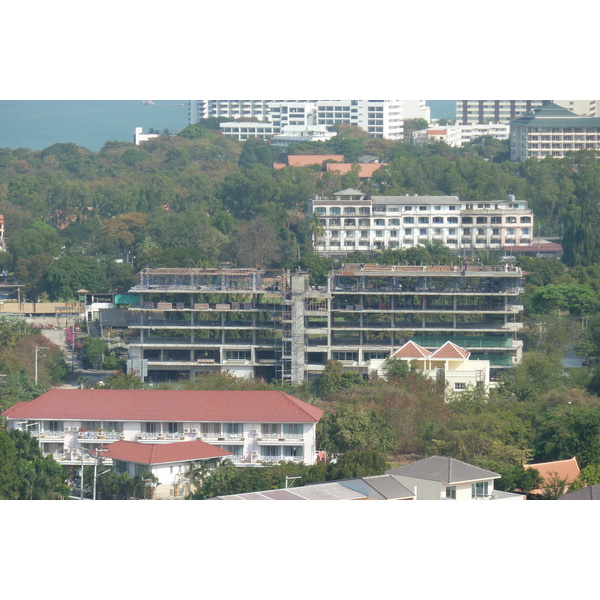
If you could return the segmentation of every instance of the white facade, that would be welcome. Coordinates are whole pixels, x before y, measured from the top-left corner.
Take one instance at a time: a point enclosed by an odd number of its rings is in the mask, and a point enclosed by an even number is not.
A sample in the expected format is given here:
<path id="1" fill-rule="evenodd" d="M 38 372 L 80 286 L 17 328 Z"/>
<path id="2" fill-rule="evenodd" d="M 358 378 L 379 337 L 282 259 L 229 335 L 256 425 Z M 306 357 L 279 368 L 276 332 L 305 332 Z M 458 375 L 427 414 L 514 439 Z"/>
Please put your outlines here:
<path id="1" fill-rule="evenodd" d="M 316 218 L 319 228 L 314 237 L 314 249 L 317 254 L 329 256 L 343 255 L 356 250 L 367 252 L 388 249 L 404 249 L 438 240 L 452 250 L 463 250 L 470 251 L 486 248 L 501 248 L 505 245 L 530 245 L 533 235 L 533 215 L 526 201 L 517 201 L 512 195 L 508 199 L 474 203 L 461 202 L 457 196 L 367 196 L 357 190 L 346 190 L 335 194 L 335 198 L 315 198 L 310 205 L 310 218 Z"/>
<path id="2" fill-rule="evenodd" d="M 490 360 L 470 360 L 470 353 L 464 349 L 460 348 L 449 342 L 438 349 L 431 352 L 410 341 L 397 351 L 390 353 L 390 358 L 406 361 L 416 368 L 427 377 L 431 379 L 445 382 L 446 394 L 460 393 L 480 386 L 487 392 L 490 386 Z M 386 360 L 370 360 L 372 371 L 383 378 Z"/>
<path id="3" fill-rule="evenodd" d="M 231 459 L 237 466 L 250 466 L 282 461 L 303 462 L 310 465 L 316 462 L 316 428 L 314 424 L 302 423 L 237 423 L 223 422 L 219 423 L 185 422 L 178 423 L 157 421 L 147 422 L 105 422 L 97 421 L 29 419 L 23 422 L 20 418 L 8 418 L 8 429 L 25 429 L 38 439 L 44 455 L 52 454 L 57 462 L 64 464 L 80 464 L 82 448 L 92 450 L 119 440 L 154 443 L 166 443 L 199 439 L 232 453 Z"/>
<path id="4" fill-rule="evenodd" d="M 252 137 L 255 137 L 264 140 L 269 140 L 276 131 L 272 123 L 266 122 L 245 122 L 242 121 L 238 122 L 226 122 L 220 124 L 220 131 L 226 136 L 234 137 L 240 140 L 246 140 Z"/>
<path id="5" fill-rule="evenodd" d="M 361 127 L 374 137 L 381 137 L 389 139 L 403 139 L 403 101 L 399 100 L 198 100 L 189 102 L 189 124 L 197 123 L 199 119 L 212 117 L 244 120 L 252 117 L 272 124 L 274 134 L 284 133 L 283 127 L 290 126 L 309 128 L 316 126 L 330 127 L 336 124 L 342 124 Z"/>
<path id="6" fill-rule="evenodd" d="M 134 145 L 138 145 L 143 142 L 156 137 L 159 137 L 159 134 L 149 134 L 151 133 L 146 134 L 142 133 L 143 129 L 142 127 L 136 127 L 134 131 Z"/>
<path id="7" fill-rule="evenodd" d="M 425 119 L 428 123 L 431 122 L 431 113 L 430 109 L 426 104 L 426 100 L 403 100 L 403 119 L 413 119 L 420 118 Z"/>
<path id="8" fill-rule="evenodd" d="M 489 136 L 499 140 L 505 140 L 509 138 L 510 126 L 507 124 L 485 123 L 487 124 L 469 124 L 465 125 L 441 126 L 416 131 L 411 134 L 411 142 L 414 144 L 421 144 L 431 141 L 443 141 L 453 147 L 460 147 L 470 142 L 479 137 L 485 136 Z"/>

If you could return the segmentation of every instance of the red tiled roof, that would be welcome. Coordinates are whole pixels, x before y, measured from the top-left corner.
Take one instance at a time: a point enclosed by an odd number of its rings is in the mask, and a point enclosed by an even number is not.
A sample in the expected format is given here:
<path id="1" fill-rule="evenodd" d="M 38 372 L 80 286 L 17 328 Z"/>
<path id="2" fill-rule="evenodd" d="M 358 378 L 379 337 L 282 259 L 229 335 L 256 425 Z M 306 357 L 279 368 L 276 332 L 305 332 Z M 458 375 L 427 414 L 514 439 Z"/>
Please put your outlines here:
<path id="1" fill-rule="evenodd" d="M 411 340 L 407 342 L 398 350 L 393 354 L 393 358 L 428 358 L 429 352 L 424 348 L 417 344 Z"/>
<path id="2" fill-rule="evenodd" d="M 199 440 L 184 442 L 178 442 L 163 444 L 152 444 L 129 441 L 117 441 L 111 444 L 101 451 L 101 456 L 114 459 L 148 465 L 188 461 L 229 456 L 231 453 Z"/>
<path id="3" fill-rule="evenodd" d="M 21 402 L 1 413 L 8 418 L 67 420 L 129 421 L 218 422 L 244 422 L 317 423 L 324 412 L 320 409 L 280 391 L 196 391 L 174 390 L 102 390 L 54 389 L 29 402 Z"/>
<path id="4" fill-rule="evenodd" d="M 467 359 L 470 353 L 466 350 L 456 345 L 450 341 L 448 341 L 442 346 L 433 352 L 429 357 L 431 359 Z"/>
<path id="5" fill-rule="evenodd" d="M 374 172 L 382 167 L 388 165 L 381 163 L 356 163 L 359 168 L 359 177 L 364 178 L 371 178 Z M 342 173 L 349 173 L 354 165 L 351 163 L 329 163 L 326 165 L 327 171 L 334 171 Z"/>
<path id="6" fill-rule="evenodd" d="M 344 155 L 288 155 L 288 166 L 300 166 L 298 167 L 321 164 L 328 160 L 332 160 L 338 162 L 344 162 Z"/>

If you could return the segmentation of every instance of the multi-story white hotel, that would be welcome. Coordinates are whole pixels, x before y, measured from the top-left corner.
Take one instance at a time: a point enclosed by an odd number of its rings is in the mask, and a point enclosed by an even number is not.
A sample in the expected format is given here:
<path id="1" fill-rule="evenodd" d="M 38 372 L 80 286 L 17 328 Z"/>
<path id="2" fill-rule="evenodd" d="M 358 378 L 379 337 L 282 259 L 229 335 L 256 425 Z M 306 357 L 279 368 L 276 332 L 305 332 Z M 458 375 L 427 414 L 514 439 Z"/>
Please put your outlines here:
<path id="1" fill-rule="evenodd" d="M 286 127 L 298 127 L 307 128 L 342 124 L 360 127 L 375 137 L 381 137 L 389 139 L 403 139 L 403 101 L 399 100 L 246 100 L 197 100 L 189 102 L 188 121 L 192 124 L 203 118 L 215 117 L 241 120 L 253 118 L 272 124 L 273 132 L 277 134 L 284 133 Z M 222 131 L 227 135 L 235 135 L 235 131 L 224 131 L 222 126 Z M 419 104 L 420 110 L 414 114 L 427 114 Z M 227 128 L 232 124 L 226 123 Z"/>
<path id="2" fill-rule="evenodd" d="M 542 107 L 510 123 L 510 142 L 511 160 L 520 162 L 532 157 L 541 159 L 548 156 L 556 158 L 563 158 L 566 153 L 581 150 L 600 150 L 600 117 L 579 116 L 554 103 L 547 103 Z"/>
<path id="3" fill-rule="evenodd" d="M 507 124 L 511 121 L 539 108 L 549 101 L 545 100 L 458 100 L 456 104 L 456 124 L 462 125 L 484 123 L 503 123 Z M 564 108 L 575 115 L 590 116 L 596 116 L 597 110 L 597 100 L 553 100 L 554 104 Z"/>
<path id="4" fill-rule="evenodd" d="M 316 253 L 325 256 L 341 256 L 357 250 L 364 252 L 380 251 L 384 249 L 404 249 L 433 242 L 438 240 L 461 256 L 471 256 L 478 249 L 501 249 L 505 246 L 531 246 L 533 231 L 533 213 L 527 206 L 527 201 L 516 200 L 513 195 L 504 200 L 473 202 L 461 202 L 457 196 L 369 196 L 357 190 L 348 189 L 334 194 L 334 198 L 315 197 L 310 203 L 310 215 L 316 222 L 313 244 Z"/>

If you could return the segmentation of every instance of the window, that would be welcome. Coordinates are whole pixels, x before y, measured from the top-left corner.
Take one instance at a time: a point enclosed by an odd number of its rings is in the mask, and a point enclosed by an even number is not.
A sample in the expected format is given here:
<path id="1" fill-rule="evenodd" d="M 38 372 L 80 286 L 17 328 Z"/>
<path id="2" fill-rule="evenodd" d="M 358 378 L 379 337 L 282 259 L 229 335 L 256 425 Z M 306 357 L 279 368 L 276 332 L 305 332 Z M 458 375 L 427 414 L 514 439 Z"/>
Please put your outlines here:
<path id="1" fill-rule="evenodd" d="M 412 217 L 404 217 L 403 220 L 404 223 L 407 224 L 413 224 L 414 222 L 414 218 Z"/>
<path id="2" fill-rule="evenodd" d="M 419 217 L 418 219 L 418 223 L 421 224 L 428 224 L 429 222 L 429 218 L 427 217 Z"/>
<path id="3" fill-rule="evenodd" d="M 471 483 L 471 498 L 476 499 L 488 496 L 488 481 L 484 482 Z"/>
<path id="4" fill-rule="evenodd" d="M 385 226 L 385 219 L 375 219 L 374 221 L 374 225 L 377 226 Z"/>
<path id="5" fill-rule="evenodd" d="M 283 424 L 283 438 L 290 438 L 299 439 L 303 437 L 303 428 L 302 424 Z"/>
<path id="6" fill-rule="evenodd" d="M 446 486 L 445 495 L 446 499 L 456 499 L 456 486 Z"/>
<path id="7" fill-rule="evenodd" d="M 339 351 L 337 352 L 332 352 L 332 359 L 339 361 L 358 361 L 358 352 L 347 352 Z"/>
<path id="8" fill-rule="evenodd" d="M 433 217 L 432 221 L 434 224 L 438 224 L 443 223 L 443 217 Z"/>
<path id="9" fill-rule="evenodd" d="M 225 361 L 233 360 L 237 361 L 240 360 L 247 361 L 251 360 L 251 350 L 225 350 Z"/>
<path id="10" fill-rule="evenodd" d="M 464 382 L 455 382 L 454 387 L 454 389 L 458 391 L 465 390 L 466 390 L 466 383 Z"/>
<path id="11" fill-rule="evenodd" d="M 331 215 L 340 215 L 341 213 L 341 208 L 339 207 L 331 207 L 329 213 Z"/>

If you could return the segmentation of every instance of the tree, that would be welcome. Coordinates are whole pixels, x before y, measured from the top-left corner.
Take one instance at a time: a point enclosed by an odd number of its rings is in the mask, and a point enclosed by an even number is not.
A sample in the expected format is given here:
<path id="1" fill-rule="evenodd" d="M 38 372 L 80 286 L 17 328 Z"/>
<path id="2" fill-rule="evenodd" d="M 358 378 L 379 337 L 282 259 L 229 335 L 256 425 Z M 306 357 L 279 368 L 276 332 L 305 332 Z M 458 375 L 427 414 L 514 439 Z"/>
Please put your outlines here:
<path id="1" fill-rule="evenodd" d="M 322 396 L 326 398 L 334 392 L 356 385 L 362 384 L 362 380 L 356 372 L 344 371 L 343 365 L 340 361 L 328 360 L 325 368 L 318 381 L 318 388 Z"/>
<path id="2" fill-rule="evenodd" d="M 100 292 L 106 289 L 106 274 L 105 270 L 97 261 L 85 256 L 67 255 L 59 259 L 47 269 L 45 277 L 45 289 L 52 301 L 60 300 L 69 301 L 77 298 L 77 290 L 86 289 L 91 292 Z"/>

